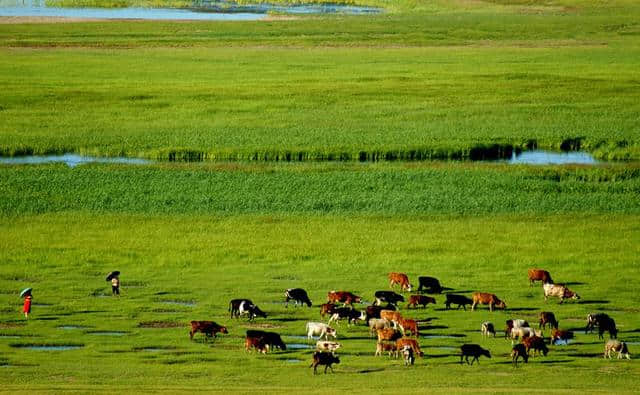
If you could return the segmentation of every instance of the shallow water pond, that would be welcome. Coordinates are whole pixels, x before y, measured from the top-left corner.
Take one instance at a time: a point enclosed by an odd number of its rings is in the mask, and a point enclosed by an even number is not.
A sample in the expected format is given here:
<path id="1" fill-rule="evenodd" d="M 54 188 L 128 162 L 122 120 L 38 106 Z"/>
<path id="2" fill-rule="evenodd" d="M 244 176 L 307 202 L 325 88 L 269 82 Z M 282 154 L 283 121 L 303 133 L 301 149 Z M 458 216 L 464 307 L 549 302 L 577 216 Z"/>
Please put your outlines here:
<path id="1" fill-rule="evenodd" d="M 62 325 L 57 327 L 58 329 L 67 330 L 79 330 L 86 329 L 88 328 L 84 326 L 66 325 Z"/>
<path id="2" fill-rule="evenodd" d="M 77 345 L 12 345 L 12 347 L 32 350 L 43 351 L 62 351 L 78 349 L 84 347 Z"/>
<path id="3" fill-rule="evenodd" d="M 288 347 L 286 348 L 295 349 L 310 349 L 314 348 L 314 346 L 309 344 L 293 343 L 289 343 L 285 345 Z"/>
<path id="4" fill-rule="evenodd" d="M 117 331 L 96 331 L 94 332 L 87 332 L 85 333 L 89 335 L 108 336 L 124 336 L 128 334 L 127 332 Z"/>
<path id="5" fill-rule="evenodd" d="M 600 163 L 593 156 L 586 152 L 577 151 L 575 152 L 556 152 L 540 150 L 533 150 L 529 151 L 524 151 L 519 154 L 514 153 L 508 163 L 513 164 L 547 165 L 576 164 L 594 165 Z"/>
<path id="6" fill-rule="evenodd" d="M 136 158 L 125 158 L 121 157 L 109 158 L 102 158 L 87 156 L 72 154 L 65 154 L 63 155 L 53 155 L 39 156 L 35 155 L 10 157 L 0 157 L 0 164 L 15 165 L 37 164 L 56 163 L 64 163 L 70 167 L 74 167 L 80 165 L 90 163 L 111 163 L 130 164 L 137 165 L 153 163 L 148 160 Z M 0 7 L 0 17 L 1 13 L 2 7 Z"/>

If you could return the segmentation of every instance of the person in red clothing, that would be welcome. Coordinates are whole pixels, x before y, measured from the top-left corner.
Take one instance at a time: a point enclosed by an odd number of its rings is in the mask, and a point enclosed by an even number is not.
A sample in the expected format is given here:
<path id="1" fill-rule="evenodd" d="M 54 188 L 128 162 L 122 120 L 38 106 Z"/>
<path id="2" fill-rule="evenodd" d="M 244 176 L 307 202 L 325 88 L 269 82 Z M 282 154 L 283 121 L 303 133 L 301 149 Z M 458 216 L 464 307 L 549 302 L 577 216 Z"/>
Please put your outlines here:
<path id="1" fill-rule="evenodd" d="M 23 312 L 25 316 L 25 318 L 28 318 L 28 316 L 31 311 L 32 296 L 31 292 L 28 292 L 28 293 L 24 295 L 24 299 Z"/>

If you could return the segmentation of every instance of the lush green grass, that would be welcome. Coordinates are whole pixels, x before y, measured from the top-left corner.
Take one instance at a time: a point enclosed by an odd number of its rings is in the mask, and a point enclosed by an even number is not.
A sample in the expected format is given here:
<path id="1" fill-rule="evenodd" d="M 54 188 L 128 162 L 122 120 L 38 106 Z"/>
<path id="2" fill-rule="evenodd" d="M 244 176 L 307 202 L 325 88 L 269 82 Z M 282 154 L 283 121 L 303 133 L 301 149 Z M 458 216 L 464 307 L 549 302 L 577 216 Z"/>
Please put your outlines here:
<path id="1" fill-rule="evenodd" d="M 330 216 L 312 217 L 268 215 L 221 217 L 208 215 L 178 216 L 97 215 L 70 212 L 17 218 L 0 223 L 0 322 L 2 335 L 22 335 L 20 339 L 0 338 L 3 390 L 70 390 L 112 392 L 116 388 L 180 391 L 196 388 L 223 390 L 333 392 L 342 387 L 352 392 L 369 392 L 402 387 L 407 392 L 444 391 L 529 391 L 540 388 L 543 376 L 545 392 L 570 391 L 634 392 L 640 373 L 638 361 L 608 361 L 602 359 L 603 341 L 580 332 L 588 312 L 605 311 L 615 318 L 624 340 L 639 342 L 638 274 L 640 219 L 637 215 L 503 216 L 418 218 Z M 373 357 L 375 345 L 363 326 L 339 326 L 339 340 L 344 346 L 335 375 L 314 378 L 308 367 L 310 351 L 293 350 L 260 356 L 243 352 L 242 337 L 246 328 L 266 326 L 284 335 L 303 335 L 305 322 L 320 319 L 317 308 L 286 309 L 280 303 L 285 287 L 303 286 L 316 304 L 323 301 L 329 289 L 350 289 L 370 300 L 375 289 L 387 289 L 386 273 L 393 270 L 408 272 L 414 282 L 418 275 L 435 275 L 447 286 L 465 293 L 475 290 L 494 292 L 506 300 L 509 312 L 442 311 L 442 295 L 434 308 L 404 313 L 420 319 L 433 318 L 423 333 L 462 334 L 462 339 L 420 339 L 427 356 L 411 368 L 404 368 L 399 361 Z M 563 328 L 576 329 L 576 342 L 568 346 L 552 346 L 549 356 L 536 358 L 517 370 L 509 365 L 510 342 L 500 339 L 480 340 L 479 324 L 487 318 L 500 327 L 508 317 L 522 317 L 534 322 L 537 311 L 554 310 Z M 140 322 L 163 321 L 185 325 L 190 319 L 211 319 L 229 326 L 230 333 L 212 345 L 189 341 L 186 327 L 158 329 L 139 328 Z M 557 280 L 568 282 L 582 297 L 580 302 L 543 301 L 540 286 L 528 287 L 525 269 L 538 266 L 549 269 Z M 270 315 L 253 325 L 228 319 L 227 302 L 233 297 L 250 297 Z M 473 367 L 457 365 L 456 351 L 439 347 L 456 347 L 465 342 L 481 343 L 492 351 L 493 358 Z M 34 287 L 34 302 L 51 305 L 34 307 L 32 316 L 26 326 L 20 316 L 21 301 L 17 294 L 25 285 Z M 110 291 L 103 275 L 114 268 L 122 271 L 123 295 L 120 299 L 98 297 Z M 22 344 L 84 344 L 83 349 L 59 352 L 31 351 L 10 346 Z M 91 335 L 89 331 L 125 330 L 126 336 L 115 337 Z M 195 301 L 193 307 L 165 304 L 163 300 Z M 61 330 L 60 325 L 81 325 L 87 329 Z M 142 351 L 144 347 L 168 350 L 156 352 Z M 288 343 L 305 343 L 299 339 L 284 338 Z M 287 363 L 286 359 L 301 359 L 300 363 Z M 638 344 L 629 345 L 635 356 Z"/>

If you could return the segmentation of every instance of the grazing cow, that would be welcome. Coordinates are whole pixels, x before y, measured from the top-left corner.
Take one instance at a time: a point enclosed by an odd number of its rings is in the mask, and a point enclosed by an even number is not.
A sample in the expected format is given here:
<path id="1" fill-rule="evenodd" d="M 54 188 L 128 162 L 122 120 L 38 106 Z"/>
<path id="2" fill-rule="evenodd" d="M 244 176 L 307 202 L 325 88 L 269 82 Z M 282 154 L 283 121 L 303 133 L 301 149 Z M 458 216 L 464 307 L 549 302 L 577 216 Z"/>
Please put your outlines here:
<path id="1" fill-rule="evenodd" d="M 396 284 L 400 285 L 402 291 L 406 291 L 411 292 L 412 286 L 409 281 L 407 274 L 401 273 L 391 272 L 388 275 L 391 289 Z"/>
<path id="2" fill-rule="evenodd" d="M 337 335 L 335 329 L 330 327 L 326 324 L 318 322 L 308 322 L 306 325 L 307 334 L 309 339 L 313 339 L 313 336 L 317 336 L 320 340 L 323 336 L 326 340 L 330 334 L 335 339 Z"/>
<path id="3" fill-rule="evenodd" d="M 250 322 L 257 317 L 261 317 L 265 318 L 268 316 L 264 312 L 259 309 L 251 300 L 245 299 L 235 299 L 230 301 L 229 309 L 232 318 L 238 318 L 242 315 L 247 315 Z"/>
<path id="4" fill-rule="evenodd" d="M 548 349 L 544 341 L 543 337 L 539 336 L 531 336 L 522 339 L 522 343 L 525 345 L 527 353 L 532 349 L 534 350 L 534 354 L 542 352 L 543 355 L 546 356 L 548 352 Z"/>
<path id="5" fill-rule="evenodd" d="M 323 341 L 321 340 L 316 342 L 316 349 L 319 351 L 323 351 L 332 353 L 336 353 L 334 352 L 341 347 L 340 343 L 328 341 Z"/>
<path id="6" fill-rule="evenodd" d="M 268 345 L 271 349 L 275 347 L 281 350 L 286 350 L 286 345 L 282 340 L 279 334 L 273 332 L 269 332 L 258 330 L 247 330 L 246 334 L 246 338 L 263 339 L 264 344 Z"/>
<path id="7" fill-rule="evenodd" d="M 553 284 L 553 281 L 548 271 L 540 269 L 529 269 L 528 272 L 528 278 L 530 282 L 530 286 L 534 284 L 535 281 L 542 281 L 544 285 L 544 283 L 548 283 Z"/>
<path id="8" fill-rule="evenodd" d="M 555 317 L 554 313 L 550 312 L 540 312 L 539 315 L 539 329 L 546 329 L 547 324 L 548 325 L 552 328 L 557 329 L 559 324 Z"/>
<path id="9" fill-rule="evenodd" d="M 396 328 L 398 324 L 402 319 L 403 318 L 401 314 L 402 313 L 400 313 L 396 311 L 386 310 L 382 310 L 380 313 L 380 317 L 389 321 L 393 323 L 394 328 Z"/>
<path id="10" fill-rule="evenodd" d="M 552 331 L 551 340 L 551 344 L 555 344 L 557 340 L 561 340 L 566 342 L 574 337 L 574 336 L 573 332 L 566 330 L 553 329 Z"/>
<path id="11" fill-rule="evenodd" d="M 309 366 L 314 368 L 314 375 L 317 374 L 317 366 L 321 365 L 325 365 L 324 373 L 326 374 L 328 368 L 330 368 L 333 374 L 333 369 L 331 365 L 340 363 L 339 357 L 338 357 L 331 353 L 325 352 L 320 352 L 316 351 L 313 355 L 313 363 Z"/>
<path id="12" fill-rule="evenodd" d="M 466 312 L 466 305 L 472 305 L 474 301 L 467 297 L 462 295 L 452 294 L 446 294 L 445 309 L 449 310 L 451 306 L 451 304 L 456 304 L 458 305 L 457 309 L 458 309 L 462 306 Z"/>
<path id="13" fill-rule="evenodd" d="M 396 309 L 397 308 L 393 305 L 389 304 L 386 306 L 379 306 L 371 305 L 366 307 L 366 318 L 367 322 L 372 319 L 375 318 L 381 318 L 379 313 L 383 310 L 388 310 L 395 311 Z"/>
<path id="14" fill-rule="evenodd" d="M 472 365 L 474 361 L 479 361 L 479 357 L 483 355 L 491 359 L 491 355 L 489 350 L 483 349 L 480 345 L 474 344 L 463 344 L 460 349 L 461 349 L 460 364 L 463 364 L 463 357 L 468 364 Z M 469 356 L 473 357 L 472 361 L 469 364 Z"/>
<path id="15" fill-rule="evenodd" d="M 352 305 L 354 303 L 361 303 L 361 297 L 358 296 L 350 292 L 344 291 L 330 291 L 328 294 L 328 303 L 343 303 L 344 306 L 348 305 Z"/>
<path id="16" fill-rule="evenodd" d="M 506 304 L 497 297 L 496 295 L 488 293 L 474 292 L 472 295 L 473 304 L 471 309 L 474 311 L 476 305 L 481 304 L 485 305 L 489 305 L 489 310 L 492 311 L 496 308 L 506 309 Z"/>
<path id="17" fill-rule="evenodd" d="M 200 332 L 207 336 L 206 338 L 212 337 L 216 338 L 216 334 L 219 333 L 228 334 L 227 328 L 216 323 L 212 321 L 191 321 L 190 339 L 193 340 L 194 333 Z"/>
<path id="18" fill-rule="evenodd" d="M 402 337 L 402 333 L 398 330 L 391 328 L 386 328 L 382 329 L 378 329 L 377 332 L 377 336 L 378 342 L 389 341 L 395 341 L 400 338 Z"/>
<path id="19" fill-rule="evenodd" d="M 396 340 L 396 346 L 397 350 L 402 350 L 406 347 L 410 347 L 417 356 L 423 357 L 424 353 L 422 352 L 418 343 L 416 340 L 404 337 L 403 337 Z"/>
<path id="20" fill-rule="evenodd" d="M 585 333 L 592 331 L 594 327 L 598 327 L 599 338 L 602 339 L 605 331 L 608 331 L 610 335 L 610 338 L 615 339 L 617 336 L 617 328 L 615 322 L 611 317 L 604 313 L 599 313 L 597 314 L 589 314 L 587 318 L 587 326 L 585 329 Z"/>
<path id="21" fill-rule="evenodd" d="M 374 297 L 375 295 L 375 300 L 374 305 L 380 306 L 383 302 L 392 305 L 396 305 L 400 302 L 404 302 L 405 300 L 403 296 L 392 291 L 376 291 Z"/>
<path id="22" fill-rule="evenodd" d="M 249 352 L 254 348 L 259 352 L 265 354 L 268 352 L 269 346 L 270 345 L 266 344 L 265 339 L 261 337 L 257 338 L 253 337 L 248 337 L 248 335 L 245 339 L 245 351 Z"/>
<path id="23" fill-rule="evenodd" d="M 415 360 L 415 358 L 412 347 L 406 346 L 402 349 L 402 350 L 405 366 L 409 366 L 414 364 Z"/>
<path id="24" fill-rule="evenodd" d="M 570 290 L 565 286 L 560 284 L 544 283 L 543 286 L 545 300 L 546 302 L 549 296 L 557 297 L 560 299 L 560 303 L 563 303 L 564 299 L 580 299 L 580 296 L 576 293 Z"/>
<path id="25" fill-rule="evenodd" d="M 518 358 L 522 357 L 524 361 L 524 363 L 527 363 L 529 357 L 528 352 L 524 344 L 517 344 L 512 347 L 511 355 L 512 359 L 512 362 L 517 368 Z"/>
<path id="26" fill-rule="evenodd" d="M 418 277 L 419 285 L 418 292 L 422 292 L 423 289 L 425 289 L 425 292 L 433 294 L 440 294 L 443 290 L 439 280 L 433 277 L 423 276 Z"/>
<path id="27" fill-rule="evenodd" d="M 397 350 L 396 345 L 395 343 L 377 342 L 376 345 L 376 351 L 374 355 L 376 356 L 380 356 L 384 352 L 388 352 L 389 357 L 393 356 L 394 354 L 397 358 Z"/>
<path id="28" fill-rule="evenodd" d="M 324 318 L 326 314 L 332 315 L 335 311 L 337 308 L 337 306 L 335 304 L 331 303 L 324 303 L 326 304 L 322 304 L 321 307 L 320 315 Z"/>
<path id="29" fill-rule="evenodd" d="M 435 298 L 427 296 L 421 295 L 412 295 L 409 297 L 409 301 L 407 307 L 407 308 L 416 307 L 418 306 L 416 305 L 422 305 L 425 309 L 427 304 L 432 303 L 432 304 L 436 304 L 436 302 Z"/>
<path id="30" fill-rule="evenodd" d="M 402 318 L 398 323 L 399 326 L 401 330 L 405 335 L 406 333 L 407 332 L 411 332 L 415 337 L 419 336 L 418 327 L 417 321 L 412 319 L 406 319 Z"/>
<path id="31" fill-rule="evenodd" d="M 380 329 L 390 328 L 391 325 L 389 321 L 385 319 L 373 318 L 369 320 L 369 325 L 370 331 L 372 336 L 374 336 L 377 330 Z"/>
<path id="32" fill-rule="evenodd" d="M 239 318 L 240 314 L 239 309 L 241 304 L 244 305 L 253 305 L 252 301 L 248 299 L 234 299 L 230 301 L 228 310 L 230 313 L 230 317 L 233 318 Z"/>
<path id="33" fill-rule="evenodd" d="M 355 322 L 357 320 L 366 320 L 366 314 L 355 309 L 344 307 L 337 309 L 329 319 L 328 324 L 331 324 L 332 321 L 337 322 L 342 319 L 347 319 L 348 325 Z"/>
<path id="34" fill-rule="evenodd" d="M 515 328 L 525 327 L 529 327 L 529 325 L 527 321 L 522 319 L 509 319 L 511 320 L 506 320 L 505 334 L 505 338 L 506 338 L 511 335 L 512 330 Z"/>
<path id="35" fill-rule="evenodd" d="M 512 328 L 511 330 L 511 334 L 512 342 L 514 341 L 512 340 L 522 339 L 534 336 L 538 336 L 542 337 L 542 332 L 529 327 L 520 327 L 518 328 Z"/>
<path id="36" fill-rule="evenodd" d="M 624 355 L 625 358 L 630 359 L 630 354 L 626 343 L 616 340 L 610 340 L 606 343 L 605 348 L 604 357 L 611 359 L 611 352 L 613 351 L 618 353 L 618 359 L 622 359 Z"/>
<path id="37" fill-rule="evenodd" d="M 285 290 L 285 307 L 288 307 L 289 300 L 294 300 L 296 308 L 299 302 L 302 305 L 307 304 L 308 308 L 312 306 L 312 303 L 309 298 L 306 291 L 300 288 L 294 288 Z"/>
<path id="38" fill-rule="evenodd" d="M 495 339 L 496 335 L 496 332 L 494 326 L 491 322 L 483 322 L 481 326 L 481 332 L 484 339 L 484 337 L 488 337 L 492 334 Z"/>

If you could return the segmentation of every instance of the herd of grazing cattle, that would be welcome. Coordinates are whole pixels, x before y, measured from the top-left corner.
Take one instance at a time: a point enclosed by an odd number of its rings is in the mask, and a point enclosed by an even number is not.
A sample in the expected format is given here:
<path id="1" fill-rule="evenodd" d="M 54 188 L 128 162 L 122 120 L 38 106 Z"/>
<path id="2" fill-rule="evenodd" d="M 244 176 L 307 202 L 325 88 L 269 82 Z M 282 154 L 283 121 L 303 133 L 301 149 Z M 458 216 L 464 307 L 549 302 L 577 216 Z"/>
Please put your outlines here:
<path id="1" fill-rule="evenodd" d="M 401 353 L 406 365 L 414 365 L 415 356 L 425 357 L 418 342 L 419 332 L 419 321 L 403 317 L 399 311 L 400 303 L 406 302 L 404 296 L 393 291 L 381 290 L 374 293 L 375 301 L 360 312 L 353 304 L 363 303 L 362 298 L 349 291 L 329 291 L 326 302 L 320 306 L 320 317 L 329 317 L 328 322 L 307 322 L 306 335 L 309 340 L 318 338 L 311 366 L 317 374 L 317 367 L 322 365 L 333 372 L 332 365 L 341 363 L 336 351 L 343 346 L 337 342 L 337 330 L 329 325 L 345 320 L 349 326 L 362 322 L 368 325 L 371 336 L 377 338 L 374 356 L 385 354 L 398 358 Z M 573 332 L 559 329 L 559 323 L 553 312 L 543 311 L 538 314 L 539 323 L 538 328 L 532 328 L 526 320 L 515 318 L 507 320 L 505 324 L 504 339 L 511 339 L 512 349 L 510 356 L 516 367 L 520 358 L 527 364 L 531 352 L 547 356 L 550 346 L 573 339 Z M 588 314 L 585 333 L 592 332 L 597 327 L 600 340 L 605 332 L 609 332 L 610 340 L 605 344 L 604 357 L 611 359 L 611 352 L 617 352 L 619 360 L 624 357 L 631 359 L 627 343 L 617 340 L 616 322 L 605 313 Z M 451 309 L 451 305 L 457 305 L 457 309 L 471 305 L 472 312 L 478 305 L 487 305 L 489 310 L 506 309 L 506 303 L 492 293 L 474 292 L 471 297 L 450 293 L 445 294 L 445 310 Z M 539 269 L 530 269 L 527 274 L 531 286 L 537 281 L 542 281 L 545 301 L 551 296 L 559 298 L 561 304 L 567 299 L 580 299 L 579 295 L 569 289 L 564 285 L 554 283 L 548 271 Z M 275 349 L 286 350 L 286 345 L 278 333 L 259 330 L 247 330 L 245 340 L 245 350 L 265 353 Z M 435 277 L 421 276 L 419 280 L 418 294 L 410 294 L 406 309 L 422 307 L 436 303 L 435 298 L 420 293 L 441 294 L 445 289 Z M 229 304 L 230 318 L 247 317 L 250 322 L 259 317 L 268 318 L 266 314 L 249 299 L 232 299 Z M 466 362 L 471 365 L 482 356 L 491 358 L 490 351 L 477 344 L 463 344 L 460 348 L 460 363 Z M 212 321 L 191 321 L 190 337 L 199 332 L 215 338 L 218 333 L 228 334 L 227 328 Z M 289 301 L 311 308 L 312 304 L 306 291 L 300 287 L 285 290 L 285 303 L 288 308 Z M 410 292 L 414 289 L 406 274 L 393 272 L 388 275 L 390 288 L 398 286 L 401 292 Z M 480 326 L 482 337 L 496 337 L 496 329 L 492 322 L 483 322 Z M 552 333 L 547 340 L 542 333 L 548 326 Z"/>

